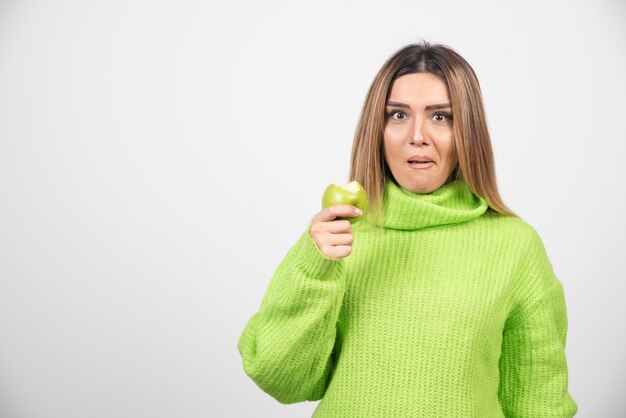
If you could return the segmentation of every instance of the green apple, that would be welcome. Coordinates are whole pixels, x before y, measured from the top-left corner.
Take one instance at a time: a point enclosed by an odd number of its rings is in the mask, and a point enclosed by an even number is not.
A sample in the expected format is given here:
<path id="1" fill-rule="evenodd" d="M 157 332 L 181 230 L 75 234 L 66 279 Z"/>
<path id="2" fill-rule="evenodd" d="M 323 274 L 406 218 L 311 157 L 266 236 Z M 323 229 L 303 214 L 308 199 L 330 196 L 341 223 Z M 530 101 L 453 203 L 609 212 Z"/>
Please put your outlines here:
<path id="1" fill-rule="evenodd" d="M 358 207 L 365 214 L 368 207 L 368 198 L 365 189 L 356 181 L 352 181 L 343 186 L 332 183 L 326 188 L 322 198 L 322 207 L 324 208 L 335 205 L 352 205 Z M 348 219 L 352 225 L 361 218 L 361 214 L 355 217 L 340 217 L 337 219 Z"/>

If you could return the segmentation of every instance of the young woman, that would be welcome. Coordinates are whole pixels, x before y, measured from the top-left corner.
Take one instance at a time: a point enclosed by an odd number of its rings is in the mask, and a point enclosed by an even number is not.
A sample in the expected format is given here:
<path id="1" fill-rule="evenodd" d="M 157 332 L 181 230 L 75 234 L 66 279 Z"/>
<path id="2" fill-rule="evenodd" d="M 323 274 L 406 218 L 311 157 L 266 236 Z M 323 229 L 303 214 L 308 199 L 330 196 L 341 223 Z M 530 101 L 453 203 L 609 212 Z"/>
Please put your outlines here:
<path id="1" fill-rule="evenodd" d="M 338 217 L 358 216 L 355 206 L 337 205 L 321 209 L 275 271 L 258 312 L 248 322 L 238 342 L 244 370 L 261 389 L 283 403 L 321 399 L 314 417 L 572 417 L 578 408 L 568 391 L 568 374 L 565 353 L 567 318 L 563 287 L 554 272 L 538 232 L 504 206 L 497 189 L 492 149 L 485 119 L 479 83 L 472 68 L 458 53 L 444 45 L 423 42 L 401 48 L 383 65 L 369 89 L 354 139 L 349 180 L 357 180 L 367 189 L 370 210 L 355 224 Z"/>

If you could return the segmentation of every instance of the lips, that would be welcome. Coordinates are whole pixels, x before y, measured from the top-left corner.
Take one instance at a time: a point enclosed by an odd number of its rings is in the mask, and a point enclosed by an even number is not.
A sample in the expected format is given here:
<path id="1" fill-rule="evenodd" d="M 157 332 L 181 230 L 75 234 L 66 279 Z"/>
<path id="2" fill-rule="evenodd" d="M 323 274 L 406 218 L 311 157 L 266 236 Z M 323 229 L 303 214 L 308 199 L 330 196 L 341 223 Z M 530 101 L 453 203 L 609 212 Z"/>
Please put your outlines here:
<path id="1" fill-rule="evenodd" d="M 417 162 L 422 163 L 433 162 L 435 161 L 431 158 L 427 156 L 419 155 L 413 155 L 415 156 L 411 156 L 408 160 L 409 164 L 411 162 Z"/>

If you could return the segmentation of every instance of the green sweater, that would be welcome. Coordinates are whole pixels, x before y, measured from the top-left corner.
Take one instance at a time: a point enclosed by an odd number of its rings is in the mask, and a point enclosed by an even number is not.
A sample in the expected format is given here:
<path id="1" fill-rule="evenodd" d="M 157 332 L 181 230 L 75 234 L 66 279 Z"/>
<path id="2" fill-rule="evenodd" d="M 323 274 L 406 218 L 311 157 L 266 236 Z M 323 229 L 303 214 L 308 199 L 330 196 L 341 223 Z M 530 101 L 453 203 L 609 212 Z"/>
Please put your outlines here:
<path id="1" fill-rule="evenodd" d="M 563 287 L 554 274 L 541 238 L 529 224 L 519 218 L 497 214 L 489 209 L 484 199 L 471 193 L 466 183 L 456 180 L 427 195 L 410 192 L 387 180 L 383 203 L 384 228 L 362 220 L 352 225 L 354 238 L 352 254 L 342 259 L 326 258 L 310 235 L 310 224 L 276 269 L 257 313 L 248 322 L 239 339 L 238 348 L 246 374 L 264 391 L 283 404 L 321 399 L 313 417 L 573 417 L 578 406 L 568 392 L 568 375 L 565 351 L 567 318 Z"/>

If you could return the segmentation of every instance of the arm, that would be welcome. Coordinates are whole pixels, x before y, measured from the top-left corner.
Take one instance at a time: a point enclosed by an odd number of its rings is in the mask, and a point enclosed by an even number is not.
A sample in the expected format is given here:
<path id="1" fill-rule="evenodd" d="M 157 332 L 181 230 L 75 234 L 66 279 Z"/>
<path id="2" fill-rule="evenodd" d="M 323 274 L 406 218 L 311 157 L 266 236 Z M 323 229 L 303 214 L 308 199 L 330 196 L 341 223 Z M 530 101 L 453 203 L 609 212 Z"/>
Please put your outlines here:
<path id="1" fill-rule="evenodd" d="M 242 358 L 244 371 L 264 391 L 282 403 L 293 403 L 308 400 L 318 400 L 322 398 L 331 372 L 332 362 L 331 354 L 335 343 L 336 325 L 345 289 L 345 281 L 343 274 L 344 260 L 327 258 L 319 250 L 309 231 L 310 227 L 290 250 L 273 275 L 259 310 L 247 323 L 238 341 L 238 349 Z"/>
<path id="2" fill-rule="evenodd" d="M 576 414 L 578 407 L 568 391 L 568 372 L 565 351 L 567 328 L 568 324 L 563 286 L 554 275 L 543 245 L 535 231 L 531 242 L 531 246 L 521 270 L 524 291 L 523 298 L 510 315 L 505 324 L 500 362 L 500 384 L 498 395 L 503 411 L 507 417 L 555 417 L 570 418 Z"/>

